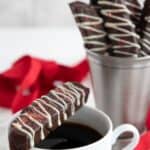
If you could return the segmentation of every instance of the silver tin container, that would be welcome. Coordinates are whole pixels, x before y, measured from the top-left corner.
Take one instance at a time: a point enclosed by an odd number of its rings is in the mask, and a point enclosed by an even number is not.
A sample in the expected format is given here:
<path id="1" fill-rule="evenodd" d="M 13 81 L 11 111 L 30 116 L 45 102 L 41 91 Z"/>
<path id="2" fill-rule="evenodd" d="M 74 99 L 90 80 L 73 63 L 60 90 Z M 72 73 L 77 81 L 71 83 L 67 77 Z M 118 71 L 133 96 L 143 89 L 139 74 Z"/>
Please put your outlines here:
<path id="1" fill-rule="evenodd" d="M 102 110 L 110 116 L 115 126 L 124 123 L 131 123 L 137 127 L 141 132 L 145 126 L 145 119 L 150 100 L 150 57 L 136 58 L 121 58 L 117 57 L 105 56 L 94 53 L 88 51 L 88 58 L 91 70 L 91 74 L 93 83 L 97 109 L 98 108 Z"/>

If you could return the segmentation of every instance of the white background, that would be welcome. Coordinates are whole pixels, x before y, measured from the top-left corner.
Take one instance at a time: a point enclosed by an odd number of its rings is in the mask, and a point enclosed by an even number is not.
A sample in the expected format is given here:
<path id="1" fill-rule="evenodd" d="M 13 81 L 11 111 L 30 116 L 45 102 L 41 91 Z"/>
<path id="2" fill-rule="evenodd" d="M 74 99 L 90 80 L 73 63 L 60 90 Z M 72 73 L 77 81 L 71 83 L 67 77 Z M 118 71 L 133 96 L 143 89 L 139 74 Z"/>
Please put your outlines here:
<path id="1" fill-rule="evenodd" d="M 69 8 L 68 3 L 72 1 L 73 0 L 0 0 L 0 26 L 5 27 L 22 27 L 37 26 L 60 27 L 64 26 L 63 27 L 71 26 L 73 23 L 73 19 Z M 88 0 L 84 0 L 82 1 L 88 2 Z"/>
<path id="2" fill-rule="evenodd" d="M 66 27 L 71 26 L 74 24 L 74 20 L 73 19 L 69 8 L 68 3 L 74 1 L 72 0 L 0 0 L 0 26 L 3 27 L 29 27 L 34 26 L 32 27 L 38 26 L 57 27 Z M 88 3 L 90 1 L 88 0 L 81 0 Z M 144 0 L 140 0 L 141 4 Z"/>

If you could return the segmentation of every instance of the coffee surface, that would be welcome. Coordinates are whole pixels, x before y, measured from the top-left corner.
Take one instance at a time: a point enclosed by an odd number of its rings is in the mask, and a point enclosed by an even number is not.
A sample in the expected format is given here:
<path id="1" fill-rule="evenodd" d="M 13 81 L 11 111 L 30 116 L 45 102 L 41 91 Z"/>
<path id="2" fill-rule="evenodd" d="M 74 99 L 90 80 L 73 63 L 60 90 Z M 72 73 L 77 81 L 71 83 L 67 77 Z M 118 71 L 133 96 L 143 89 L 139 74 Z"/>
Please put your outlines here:
<path id="1" fill-rule="evenodd" d="M 83 146 L 88 145 L 102 138 L 102 135 L 95 130 L 87 126 L 79 124 L 73 123 L 64 123 L 63 125 L 58 128 L 54 131 L 50 133 L 48 137 L 38 145 L 35 147 L 46 149 L 60 149 L 75 148 Z"/>

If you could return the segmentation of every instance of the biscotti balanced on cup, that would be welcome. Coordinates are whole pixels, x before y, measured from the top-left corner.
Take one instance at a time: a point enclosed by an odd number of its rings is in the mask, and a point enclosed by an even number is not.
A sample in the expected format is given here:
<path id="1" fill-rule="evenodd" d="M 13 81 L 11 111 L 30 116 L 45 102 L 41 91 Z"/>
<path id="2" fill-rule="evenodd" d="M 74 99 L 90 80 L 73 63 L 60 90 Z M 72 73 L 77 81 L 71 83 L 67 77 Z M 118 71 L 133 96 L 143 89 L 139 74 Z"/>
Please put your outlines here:
<path id="1" fill-rule="evenodd" d="M 76 111 L 84 105 L 87 101 L 88 96 L 89 92 L 89 89 L 80 84 L 72 82 L 68 82 L 64 84 L 59 86 L 53 90 L 51 90 L 48 94 L 43 96 L 35 101 L 33 103 L 23 110 L 21 112 L 12 122 L 10 126 L 9 133 L 9 138 L 10 150 L 28 150 L 38 144 L 47 137 L 47 136 L 51 131 L 55 129 L 71 116 L 75 114 Z"/>

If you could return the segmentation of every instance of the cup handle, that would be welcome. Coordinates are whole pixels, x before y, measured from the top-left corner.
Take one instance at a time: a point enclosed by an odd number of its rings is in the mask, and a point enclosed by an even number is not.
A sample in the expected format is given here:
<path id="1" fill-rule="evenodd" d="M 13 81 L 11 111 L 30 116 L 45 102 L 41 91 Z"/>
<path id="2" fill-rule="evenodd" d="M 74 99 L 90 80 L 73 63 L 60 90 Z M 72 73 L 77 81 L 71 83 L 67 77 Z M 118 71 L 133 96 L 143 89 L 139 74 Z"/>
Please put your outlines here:
<path id="1" fill-rule="evenodd" d="M 117 141 L 117 140 L 121 134 L 125 133 L 126 132 L 131 132 L 133 135 L 133 139 L 132 137 L 131 142 L 125 147 L 121 149 L 124 150 L 133 150 L 135 148 L 139 141 L 140 137 L 138 130 L 132 125 L 128 124 L 123 124 L 125 125 L 121 125 L 114 130 L 113 132 L 112 141 L 112 145 L 114 145 Z"/>

